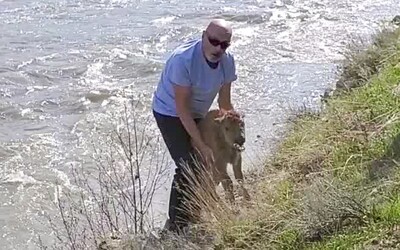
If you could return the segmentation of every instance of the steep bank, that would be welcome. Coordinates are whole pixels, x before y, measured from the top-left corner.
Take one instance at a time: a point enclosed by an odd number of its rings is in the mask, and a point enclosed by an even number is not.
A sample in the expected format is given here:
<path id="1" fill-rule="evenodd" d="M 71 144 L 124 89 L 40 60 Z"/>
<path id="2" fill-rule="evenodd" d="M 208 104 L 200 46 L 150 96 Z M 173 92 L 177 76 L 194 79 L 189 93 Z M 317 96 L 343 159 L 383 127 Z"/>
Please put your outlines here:
<path id="1" fill-rule="evenodd" d="M 400 29 L 395 27 L 392 29 L 386 28 L 379 32 L 367 47 L 358 46 L 351 48 L 343 65 L 343 70 L 335 92 L 324 101 L 324 109 L 318 113 L 307 110 L 300 112 L 292 122 L 291 128 L 272 159 L 265 166 L 265 171 L 252 187 L 253 191 L 253 201 L 245 207 L 242 203 L 238 213 L 234 214 L 225 211 L 223 216 L 217 216 L 209 226 L 217 236 L 216 249 L 346 249 L 359 247 L 365 249 L 376 247 L 395 248 L 400 246 L 400 234 L 396 226 L 400 221 L 399 169 L 400 147 L 400 101 L 399 97 L 400 79 Z"/>

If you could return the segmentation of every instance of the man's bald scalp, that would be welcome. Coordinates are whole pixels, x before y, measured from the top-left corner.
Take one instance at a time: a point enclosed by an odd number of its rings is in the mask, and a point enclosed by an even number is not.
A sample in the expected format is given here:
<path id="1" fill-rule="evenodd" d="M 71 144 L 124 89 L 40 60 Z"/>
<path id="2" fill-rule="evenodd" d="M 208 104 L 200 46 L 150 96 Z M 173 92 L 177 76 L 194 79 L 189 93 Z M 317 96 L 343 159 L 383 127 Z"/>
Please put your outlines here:
<path id="1" fill-rule="evenodd" d="M 206 29 L 207 32 L 212 33 L 217 33 L 232 34 L 232 29 L 231 27 L 227 21 L 223 19 L 213 19 L 209 24 Z"/>

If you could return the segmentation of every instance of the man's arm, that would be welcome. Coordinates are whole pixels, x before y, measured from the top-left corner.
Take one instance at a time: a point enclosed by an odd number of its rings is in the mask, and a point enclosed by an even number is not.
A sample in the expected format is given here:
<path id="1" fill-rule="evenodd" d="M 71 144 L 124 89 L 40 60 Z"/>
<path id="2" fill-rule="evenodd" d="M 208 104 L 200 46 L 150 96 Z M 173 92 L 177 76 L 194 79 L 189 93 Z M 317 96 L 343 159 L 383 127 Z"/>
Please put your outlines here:
<path id="1" fill-rule="evenodd" d="M 218 104 L 220 109 L 233 111 L 234 110 L 231 99 L 231 88 L 232 82 L 236 81 L 237 79 L 236 69 L 234 56 L 228 52 L 228 56 L 226 61 L 225 67 L 224 65 L 225 75 L 224 82 L 220 89 L 218 96 Z"/>
<path id="2" fill-rule="evenodd" d="M 199 131 L 190 111 L 189 106 L 190 108 L 190 101 L 189 103 L 191 92 L 190 87 L 185 87 L 177 85 L 174 85 L 175 98 L 176 102 L 176 109 L 179 117 L 183 125 L 188 133 L 191 137 L 193 141 L 194 145 L 200 149 L 204 147 L 205 145 L 202 139 Z"/>
<path id="3" fill-rule="evenodd" d="M 194 120 L 191 113 L 190 106 L 191 88 L 191 84 L 189 74 L 185 64 L 185 59 L 178 57 L 173 57 L 169 63 L 168 73 L 169 79 L 173 84 L 174 91 L 175 95 L 175 104 L 177 113 L 183 125 L 187 132 L 193 140 L 194 145 L 200 149 L 203 149 L 205 144 L 203 142 L 201 138 L 200 133 Z"/>
<path id="4" fill-rule="evenodd" d="M 228 83 L 224 84 L 223 84 L 219 91 L 218 98 L 218 104 L 220 109 L 227 110 L 233 110 L 233 106 L 231 100 L 231 82 Z"/>

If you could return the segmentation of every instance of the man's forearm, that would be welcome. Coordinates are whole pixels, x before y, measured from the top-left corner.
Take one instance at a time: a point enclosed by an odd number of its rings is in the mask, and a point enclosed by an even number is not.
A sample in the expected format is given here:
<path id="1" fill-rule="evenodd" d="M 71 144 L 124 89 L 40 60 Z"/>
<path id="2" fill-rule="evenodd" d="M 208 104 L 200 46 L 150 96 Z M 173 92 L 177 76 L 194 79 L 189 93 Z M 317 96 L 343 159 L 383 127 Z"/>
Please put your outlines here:
<path id="1" fill-rule="evenodd" d="M 231 92 L 230 94 L 231 89 L 231 85 L 230 83 L 228 84 L 224 84 L 224 86 L 220 89 L 218 97 L 218 104 L 220 109 L 227 110 L 233 110 L 233 106 L 231 100 Z"/>
<path id="2" fill-rule="evenodd" d="M 218 101 L 219 109 L 228 110 L 232 110 L 234 109 L 232 104 L 230 100 L 220 100 Z"/>
<path id="3" fill-rule="evenodd" d="M 185 111 L 179 114 L 180 119 L 183 125 L 188 133 L 192 139 L 195 146 L 199 148 L 203 147 L 204 145 L 204 143 L 202 139 L 198 128 L 194 120 L 189 112 L 185 112 Z"/>
<path id="4" fill-rule="evenodd" d="M 195 122 L 193 118 L 190 110 L 188 107 L 190 106 L 191 90 L 189 87 L 183 87 L 178 85 L 173 89 L 175 89 L 176 103 L 176 110 L 179 117 L 183 125 L 187 132 L 193 140 L 194 145 L 200 149 L 205 145 L 202 139 L 199 131 Z"/>
<path id="5" fill-rule="evenodd" d="M 232 110 L 234 109 L 232 104 L 230 103 L 219 103 L 219 109 L 228 110 Z"/>

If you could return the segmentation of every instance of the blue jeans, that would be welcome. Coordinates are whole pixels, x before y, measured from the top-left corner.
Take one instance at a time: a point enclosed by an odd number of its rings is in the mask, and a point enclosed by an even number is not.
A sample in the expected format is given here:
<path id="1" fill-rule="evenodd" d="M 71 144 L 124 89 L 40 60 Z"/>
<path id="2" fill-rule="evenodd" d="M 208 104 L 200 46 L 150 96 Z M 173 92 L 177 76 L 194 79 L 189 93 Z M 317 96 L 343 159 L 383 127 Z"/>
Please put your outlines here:
<path id="1" fill-rule="evenodd" d="M 181 160 L 187 163 L 190 168 L 196 172 L 199 171 L 193 161 L 194 154 L 194 150 L 191 144 L 191 139 L 189 135 L 178 117 L 167 116 L 156 112 L 153 109 L 153 114 L 169 152 L 176 165 L 175 173 L 173 178 L 170 195 L 169 206 L 169 219 L 165 228 L 174 231 L 179 231 L 190 222 L 195 223 L 197 219 L 192 215 L 197 213 L 193 211 L 185 211 L 184 204 L 191 196 L 185 194 L 188 192 L 192 192 L 192 190 L 188 190 L 187 186 L 189 181 L 183 174 L 183 169 L 181 165 Z M 194 119 L 197 124 L 201 119 Z"/>

